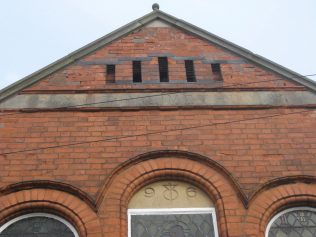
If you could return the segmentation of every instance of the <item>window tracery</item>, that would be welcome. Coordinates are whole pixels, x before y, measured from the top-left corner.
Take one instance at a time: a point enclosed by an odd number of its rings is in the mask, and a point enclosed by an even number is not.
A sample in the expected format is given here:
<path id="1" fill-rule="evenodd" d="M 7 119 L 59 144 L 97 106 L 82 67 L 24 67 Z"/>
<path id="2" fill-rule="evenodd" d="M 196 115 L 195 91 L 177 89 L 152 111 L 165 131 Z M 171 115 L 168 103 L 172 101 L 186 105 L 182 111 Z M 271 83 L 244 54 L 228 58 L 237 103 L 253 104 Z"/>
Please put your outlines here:
<path id="1" fill-rule="evenodd" d="M 270 222 L 267 228 L 266 237 L 316 237 L 316 209 L 307 207 L 300 207 L 288 209 L 276 215 Z"/>
<path id="2" fill-rule="evenodd" d="M 152 237 L 150 236 L 165 237 L 217 237 L 216 215 L 214 205 L 207 195 L 200 189 L 193 185 L 184 182 L 174 181 L 164 181 L 154 183 L 143 188 L 136 193 L 129 203 L 128 218 L 129 216 L 129 237 Z"/>
<path id="3" fill-rule="evenodd" d="M 46 237 L 79 237 L 74 227 L 70 223 L 63 219 L 57 216 L 45 213 L 30 213 L 32 214 L 23 215 L 18 217 L 11 220 L 5 224 L 0 228 L 0 237 L 22 237 L 20 236 L 29 237 L 39 237 L 37 236 Z"/>

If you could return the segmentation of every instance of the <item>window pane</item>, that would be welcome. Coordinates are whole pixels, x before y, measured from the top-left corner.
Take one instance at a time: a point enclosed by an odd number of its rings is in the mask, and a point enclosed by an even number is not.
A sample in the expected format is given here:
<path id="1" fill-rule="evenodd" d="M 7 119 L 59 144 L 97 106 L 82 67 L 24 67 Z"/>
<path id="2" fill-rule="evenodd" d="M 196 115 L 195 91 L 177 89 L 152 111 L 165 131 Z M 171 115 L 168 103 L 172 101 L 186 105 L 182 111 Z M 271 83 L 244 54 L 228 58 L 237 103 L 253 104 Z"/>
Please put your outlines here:
<path id="1" fill-rule="evenodd" d="M 28 217 L 30 218 L 23 219 L 14 223 L 6 228 L 0 235 L 0 237 L 75 237 L 72 231 L 63 223 L 59 221 L 52 218 L 44 217 Z"/>
<path id="2" fill-rule="evenodd" d="M 131 237 L 214 237 L 214 229 L 212 215 L 210 214 L 178 214 L 174 215 L 131 215 Z"/>
<path id="3" fill-rule="evenodd" d="M 308 210 L 294 210 L 296 211 L 291 211 L 284 214 L 277 218 L 273 223 L 269 231 L 269 237 L 316 237 L 316 212 Z"/>

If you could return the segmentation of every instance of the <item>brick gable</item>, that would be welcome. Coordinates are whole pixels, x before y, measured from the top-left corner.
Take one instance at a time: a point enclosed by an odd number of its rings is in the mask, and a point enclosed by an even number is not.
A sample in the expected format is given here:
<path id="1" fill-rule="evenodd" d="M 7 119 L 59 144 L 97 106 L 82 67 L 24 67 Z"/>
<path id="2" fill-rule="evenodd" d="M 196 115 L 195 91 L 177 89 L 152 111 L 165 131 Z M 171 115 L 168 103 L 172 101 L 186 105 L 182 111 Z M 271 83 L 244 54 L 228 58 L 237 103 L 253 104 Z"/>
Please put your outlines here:
<path id="1" fill-rule="evenodd" d="M 301 77 L 295 82 L 285 79 L 297 74 L 222 39 L 215 47 L 216 36 L 206 33 L 200 38 L 192 34 L 200 30 L 176 19 L 179 28 L 157 21 L 140 28 L 137 21 L 81 49 L 17 83 L 0 94 L 0 228 L 14 218 L 26 213 L 43 212 L 57 215 L 72 223 L 81 237 L 126 237 L 128 232 L 128 205 L 133 195 L 147 185 L 159 181 L 178 181 L 192 184 L 205 192 L 214 205 L 217 221 L 218 237 L 263 237 L 273 216 L 290 207 L 314 207 L 316 203 L 316 119 L 316 104 L 315 85 Z M 159 57 L 168 57 L 169 82 L 161 83 L 159 77 Z M 142 83 L 132 83 L 132 60 L 140 60 L 142 68 Z M 196 82 L 187 82 L 185 60 L 194 60 Z M 142 19 L 166 18 L 170 25 L 175 19 L 156 10 Z M 115 81 L 106 79 L 108 65 L 115 65 Z M 219 63 L 223 80 L 215 74 Z M 121 31 L 126 34 L 115 37 Z M 113 35 L 114 41 L 107 42 Z M 168 91 L 161 94 L 155 91 Z M 99 48 L 94 50 L 96 44 Z"/>
<path id="2" fill-rule="evenodd" d="M 219 87 L 241 89 L 251 88 L 272 90 L 279 89 L 289 89 L 302 90 L 304 87 L 288 80 L 284 79 L 276 74 L 248 62 L 244 59 L 235 55 L 193 35 L 172 27 L 143 27 L 139 31 L 132 33 L 101 48 L 89 55 L 43 79 L 34 85 L 24 90 L 24 92 L 46 91 L 87 90 L 152 89 L 179 89 L 183 88 L 190 89 L 210 89 Z M 170 83 L 159 83 L 159 74 L 157 57 L 164 56 L 168 57 Z M 143 83 L 132 83 L 132 61 L 137 59 L 142 61 L 142 71 Z M 187 83 L 184 62 L 185 59 L 190 59 L 194 61 L 194 65 L 197 82 L 193 83 Z M 115 83 L 107 83 L 106 78 L 106 64 L 115 64 L 116 68 Z M 223 81 L 218 81 L 212 72 L 211 63 L 220 63 L 222 72 Z"/>

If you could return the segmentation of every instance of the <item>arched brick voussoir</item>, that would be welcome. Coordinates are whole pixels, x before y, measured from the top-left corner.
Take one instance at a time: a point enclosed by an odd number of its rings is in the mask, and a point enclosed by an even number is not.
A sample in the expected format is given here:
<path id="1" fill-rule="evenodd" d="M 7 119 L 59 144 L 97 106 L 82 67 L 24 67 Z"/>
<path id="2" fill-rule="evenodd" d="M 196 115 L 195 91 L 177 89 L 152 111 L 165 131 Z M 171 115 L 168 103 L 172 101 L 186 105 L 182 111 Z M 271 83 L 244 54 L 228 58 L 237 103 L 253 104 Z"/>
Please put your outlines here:
<path id="1" fill-rule="evenodd" d="M 213 201 L 216 208 L 218 223 L 222 236 L 229 236 L 229 231 L 227 227 L 227 217 L 226 212 L 232 210 L 244 210 L 244 200 L 241 200 L 241 192 L 238 186 L 226 170 L 218 164 L 208 158 L 202 157 L 196 154 L 179 152 L 169 152 L 167 155 L 153 156 L 150 159 L 146 156 L 142 156 L 132 160 L 117 168 L 107 181 L 100 193 L 101 196 L 97 204 L 100 217 L 104 219 L 105 229 L 110 230 L 114 223 L 120 225 L 120 228 L 112 228 L 113 232 L 107 232 L 111 236 L 127 236 L 127 208 L 130 198 L 142 187 L 153 182 L 165 179 L 170 179 L 188 182 L 193 184 L 199 187 L 206 192 Z"/>
<path id="2" fill-rule="evenodd" d="M 316 206 L 316 183 L 305 183 L 299 182 L 297 183 L 290 183 L 282 184 L 273 187 L 272 185 L 268 188 L 256 194 L 251 200 L 247 214 L 244 222 L 248 227 L 243 229 L 245 229 L 245 236 L 264 237 L 265 235 L 266 228 L 269 222 L 274 215 L 283 210 L 291 207 L 300 206 Z"/>
<path id="3" fill-rule="evenodd" d="M 191 170 L 198 174 L 202 174 L 203 171 L 205 175 L 211 175 L 207 172 L 208 168 L 218 172 L 212 172 L 212 176 L 218 174 L 216 183 L 217 182 L 220 184 L 223 178 L 228 181 L 235 191 L 238 197 L 246 208 L 248 204 L 248 200 L 246 195 L 241 189 L 239 184 L 229 171 L 224 167 L 215 161 L 205 156 L 195 153 L 186 151 L 174 150 L 159 150 L 157 151 L 153 151 L 141 154 L 124 162 L 114 169 L 109 176 L 108 176 L 100 190 L 98 192 L 96 206 L 99 207 L 103 201 L 104 197 L 109 185 L 115 180 L 116 176 L 120 175 L 123 171 L 125 174 L 125 182 L 131 183 L 134 178 L 129 175 L 131 174 L 124 172 L 130 167 L 134 166 L 139 163 L 143 163 L 142 164 L 137 172 L 144 173 L 148 173 L 153 171 L 158 170 L 156 159 L 160 159 L 159 169 L 171 169 L 173 168 L 179 170 Z M 179 162 L 179 158 L 186 159 L 183 163 Z M 162 158 L 167 158 L 166 160 Z"/>
<path id="4" fill-rule="evenodd" d="M 288 184 L 297 183 L 316 184 L 316 178 L 315 176 L 305 175 L 295 175 L 291 176 L 288 176 L 280 177 L 273 179 L 269 180 L 266 182 L 258 186 L 252 193 L 249 197 L 249 204 L 251 204 L 252 200 L 253 200 L 262 192 L 266 190 L 270 189 L 274 187 L 283 185 Z"/>
<path id="5" fill-rule="evenodd" d="M 31 189 L 42 189 L 57 190 L 65 192 L 73 195 L 80 198 L 82 200 L 86 202 L 92 209 L 96 211 L 96 207 L 93 198 L 89 196 L 89 195 L 78 188 L 69 184 L 54 181 L 50 180 L 31 180 L 29 181 L 25 181 L 11 184 L 7 186 L 3 187 L 0 188 L 0 195 L 4 195 L 19 191 Z"/>
<path id="6" fill-rule="evenodd" d="M 66 219 L 75 226 L 80 236 L 81 237 L 102 237 L 101 224 L 96 212 L 84 201 L 73 195 L 59 190 L 45 189 L 28 189 L 9 193 L 0 196 L 0 225 L 17 216 L 22 214 L 36 212 L 42 212 L 56 214 Z"/>

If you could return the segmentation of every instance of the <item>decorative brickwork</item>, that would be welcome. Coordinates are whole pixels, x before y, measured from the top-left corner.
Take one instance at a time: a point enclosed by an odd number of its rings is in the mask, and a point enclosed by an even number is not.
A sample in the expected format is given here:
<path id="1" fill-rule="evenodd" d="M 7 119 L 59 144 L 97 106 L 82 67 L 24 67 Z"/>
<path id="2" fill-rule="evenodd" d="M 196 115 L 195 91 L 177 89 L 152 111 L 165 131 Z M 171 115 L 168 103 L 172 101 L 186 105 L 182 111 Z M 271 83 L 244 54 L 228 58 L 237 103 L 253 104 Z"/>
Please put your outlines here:
<path id="1" fill-rule="evenodd" d="M 316 184 L 297 183 L 282 185 L 269 189 L 263 192 L 254 199 L 251 203 L 244 222 L 245 230 L 245 236 L 253 237 L 258 236 L 264 236 L 267 226 L 272 217 L 279 212 L 288 208 L 300 206 L 315 207 L 316 201 Z"/>
<path id="2" fill-rule="evenodd" d="M 164 89 L 179 89 L 183 88 L 198 89 L 209 89 L 221 87 L 227 85 L 226 89 L 235 88 L 252 88 L 274 90 L 277 88 L 301 90 L 305 88 L 297 84 L 286 80 L 260 67 L 250 64 L 241 58 L 234 55 L 206 42 L 201 39 L 172 27 L 159 28 L 156 27 L 152 28 L 143 28 L 139 31 L 131 34 L 100 49 L 70 66 L 54 74 L 34 85 L 26 89 L 25 92 L 48 91 L 96 90 L 145 89 L 159 90 Z M 158 57 L 163 56 L 168 57 L 169 65 L 169 72 L 170 84 L 159 85 L 159 76 Z M 187 84 L 184 60 L 189 59 L 194 60 L 196 80 L 196 83 Z M 132 68 L 133 60 L 138 60 L 142 61 L 142 69 L 143 83 L 133 84 L 133 73 Z M 106 82 L 106 64 L 116 64 L 116 69 L 115 84 Z M 221 63 L 223 81 L 218 84 L 217 75 L 213 75 L 211 63 Z M 142 43 L 138 43 L 135 39 L 143 39 Z"/>
<path id="3" fill-rule="evenodd" d="M 105 186 L 102 197 L 104 199 L 100 203 L 100 216 L 104 221 L 104 232 L 108 236 L 126 236 L 127 230 L 127 222 L 126 217 L 128 202 L 132 195 L 140 188 L 145 185 L 158 180 L 171 179 L 184 181 L 192 183 L 204 190 L 210 197 L 213 201 L 216 207 L 219 225 L 222 236 L 230 236 L 228 232 L 230 231 L 227 225 L 229 218 L 226 213 L 232 210 L 242 209 L 242 201 L 238 199 L 238 191 L 235 191 L 232 182 L 229 177 L 225 177 L 221 172 L 216 171 L 217 166 L 213 167 L 206 164 L 201 164 L 201 160 L 192 158 L 174 157 L 170 155 L 169 157 L 144 160 L 139 159 L 115 172 L 112 177 Z M 237 231 L 238 226 L 230 222 L 229 227 L 233 227 Z M 119 230 L 113 222 L 122 227 Z M 113 216 L 109 221 L 107 216 Z"/>
<path id="4" fill-rule="evenodd" d="M 217 218 L 218 237 L 264 237 L 267 226 L 272 217 L 284 210 L 293 207 L 316 207 L 316 102 L 315 91 L 316 85 L 293 72 L 180 20 L 159 11 L 156 6 L 154 12 L 138 20 L 35 73 L 1 92 L 0 101 L 0 226 L 18 216 L 32 212 L 49 213 L 62 217 L 74 226 L 81 237 L 128 237 L 128 205 L 134 194 L 148 184 L 166 180 L 188 183 L 202 190 L 207 200 L 212 200 L 212 215 Z M 184 206 L 189 209 L 189 203 Z"/>
<path id="5" fill-rule="evenodd" d="M 40 189 L 35 188 L 9 193 L 0 197 L 0 224 L 3 224 L 14 217 L 27 213 L 40 212 L 50 213 L 58 215 L 64 218 L 74 225 L 81 237 L 99 237 L 103 236 L 101 230 L 100 221 L 95 212 L 84 202 L 77 197 L 65 192 L 49 189 Z"/>

